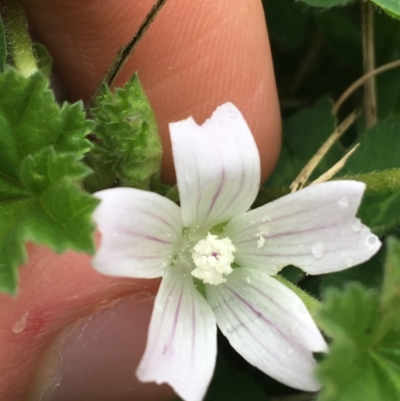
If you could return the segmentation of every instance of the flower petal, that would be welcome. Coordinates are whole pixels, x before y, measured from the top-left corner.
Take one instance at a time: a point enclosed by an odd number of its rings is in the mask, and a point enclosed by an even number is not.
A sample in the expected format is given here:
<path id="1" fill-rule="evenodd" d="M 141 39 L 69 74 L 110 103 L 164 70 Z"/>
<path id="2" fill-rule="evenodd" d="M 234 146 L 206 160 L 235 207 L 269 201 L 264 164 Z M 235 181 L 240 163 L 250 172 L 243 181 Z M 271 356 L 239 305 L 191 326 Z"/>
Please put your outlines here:
<path id="1" fill-rule="evenodd" d="M 208 228 L 227 221 L 236 214 L 245 212 L 250 207 L 256 196 L 260 185 L 260 163 L 259 154 L 249 127 L 238 109 L 232 103 L 226 103 L 216 109 L 211 118 L 200 126 L 192 118 L 169 124 L 170 128 L 174 159 L 177 176 L 184 226 L 189 227 L 199 226 Z"/>
<path id="2" fill-rule="evenodd" d="M 182 239 L 182 226 L 180 209 L 176 204 L 157 194 L 132 188 L 115 188 L 98 192 L 94 195 L 102 200 L 94 214 L 94 219 L 102 235 L 101 244 L 92 262 L 93 266 L 102 273 L 113 276 L 144 278 L 152 278 L 161 276 L 163 267 L 170 263 L 175 248 Z"/>
<path id="3" fill-rule="evenodd" d="M 216 356 L 216 327 L 215 318 L 211 309 L 205 299 L 196 289 L 193 283 L 190 271 L 183 266 L 175 265 L 166 270 L 156 299 L 149 330 L 149 335 L 145 352 L 137 371 L 138 378 L 143 381 L 154 381 L 159 384 L 166 382 L 171 385 L 177 394 L 186 401 L 200 401 L 204 396 L 214 371 Z"/>
<path id="4" fill-rule="evenodd" d="M 310 391 L 316 391 L 320 386 L 313 376 L 313 371 L 315 364 L 312 352 L 326 351 L 326 344 L 304 304 L 295 294 L 282 284 L 261 271 L 248 268 L 236 268 L 233 273 L 229 276 L 226 284 L 215 286 L 206 285 L 207 299 L 212 307 L 216 316 L 218 326 L 236 351 L 240 354 L 251 364 L 255 366 L 265 373 L 285 384 L 295 388 Z"/>
<path id="5" fill-rule="evenodd" d="M 361 263 L 372 257 L 379 249 L 381 244 L 378 238 L 365 226 L 355 216 L 365 188 L 364 183 L 353 181 L 336 181 L 314 185 L 292 194 L 288 195 L 234 219 L 227 225 L 225 233 L 232 241 L 237 249 L 235 260 L 238 264 L 265 269 L 272 275 L 285 266 L 292 264 L 301 268 L 309 274 L 320 274 L 342 270 Z"/>

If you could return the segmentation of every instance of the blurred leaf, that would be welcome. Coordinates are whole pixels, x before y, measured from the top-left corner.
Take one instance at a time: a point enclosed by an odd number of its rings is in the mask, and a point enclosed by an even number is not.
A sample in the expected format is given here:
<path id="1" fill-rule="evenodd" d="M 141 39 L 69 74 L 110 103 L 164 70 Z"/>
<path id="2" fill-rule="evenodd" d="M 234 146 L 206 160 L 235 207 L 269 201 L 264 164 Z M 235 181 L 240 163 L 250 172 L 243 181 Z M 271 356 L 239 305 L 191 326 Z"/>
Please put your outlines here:
<path id="1" fill-rule="evenodd" d="M 362 134 L 359 139 L 360 146 L 339 173 L 337 178 L 351 176 L 357 180 L 357 174 L 371 173 L 371 178 L 359 212 L 359 217 L 375 232 L 379 234 L 384 234 L 400 224 L 400 191 L 397 184 L 399 179 L 398 173 L 400 166 L 400 118 L 391 118 L 380 122 L 373 127 Z M 380 181 L 374 180 L 374 176 L 378 176 L 382 176 Z M 378 183 L 375 189 L 374 182 Z M 386 189 L 382 186 L 386 183 Z"/>
<path id="2" fill-rule="evenodd" d="M 316 103 L 312 108 L 305 109 L 292 116 L 284 122 L 283 129 L 283 143 L 280 157 L 276 167 L 271 177 L 266 184 L 269 187 L 281 187 L 289 185 L 295 179 L 298 174 L 323 143 L 333 132 L 335 128 L 335 119 L 332 113 L 332 104 L 331 100 L 327 98 L 323 98 Z M 341 156 L 343 152 L 338 144 L 335 144 L 318 166 L 313 176 L 317 176 L 323 173 L 335 163 Z"/>
<path id="3" fill-rule="evenodd" d="M 342 5 L 344 5 L 354 0 L 299 0 L 301 1 L 308 5 L 315 7 L 328 8 L 335 6 Z"/>
<path id="4" fill-rule="evenodd" d="M 292 49 L 297 48 L 304 44 L 305 41 L 310 32 L 310 27 L 309 23 L 310 17 L 299 5 L 299 3 L 292 0 L 282 0 L 278 1 L 272 0 L 262 0 L 267 11 L 266 16 L 268 25 L 268 29 L 270 38 L 281 46 L 286 49 Z"/>
<path id="5" fill-rule="evenodd" d="M 2 21 L 1 14 L 0 17 L 0 72 L 1 74 L 4 70 L 6 63 L 7 51 L 7 47 L 5 30 L 4 25 Z"/>
<path id="6" fill-rule="evenodd" d="M 363 133 L 358 140 L 360 146 L 354 154 L 348 161 L 343 169 L 341 170 L 340 175 L 348 175 L 371 172 L 379 170 L 385 170 L 389 169 L 400 168 L 400 118 L 392 118 L 381 121 L 373 127 Z"/>
<path id="7" fill-rule="evenodd" d="M 400 399 L 400 360 L 398 351 L 400 343 L 400 333 L 399 328 L 393 325 L 383 333 L 381 329 L 387 323 L 381 312 L 379 294 L 372 290 L 366 290 L 357 285 L 349 285 L 344 291 L 330 290 L 320 312 L 320 318 L 323 322 L 324 331 L 334 339 L 327 357 L 320 365 L 317 372 L 319 378 L 324 386 L 317 401 L 384 401 Z"/>
<path id="8" fill-rule="evenodd" d="M 385 265 L 385 275 L 382 289 L 381 304 L 382 310 L 386 318 L 393 319 L 394 324 L 397 325 L 400 323 L 400 312 L 399 308 L 400 304 L 400 241 L 392 236 L 387 239 L 387 257 Z"/>
<path id="9" fill-rule="evenodd" d="M 353 67 L 357 72 L 362 73 L 362 48 L 360 24 L 357 18 L 353 14 L 348 12 L 347 8 L 337 8 L 318 14 L 316 14 L 315 19 L 322 30 L 327 44 L 334 53 L 339 57 L 341 61 L 347 63 Z"/>

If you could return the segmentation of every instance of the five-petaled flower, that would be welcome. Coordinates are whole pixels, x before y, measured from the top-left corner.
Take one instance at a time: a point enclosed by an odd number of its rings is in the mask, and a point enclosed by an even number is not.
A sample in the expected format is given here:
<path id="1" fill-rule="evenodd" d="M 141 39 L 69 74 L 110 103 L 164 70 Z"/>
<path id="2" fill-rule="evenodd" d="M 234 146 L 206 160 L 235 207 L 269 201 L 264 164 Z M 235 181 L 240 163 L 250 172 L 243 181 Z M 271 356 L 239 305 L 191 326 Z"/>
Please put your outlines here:
<path id="1" fill-rule="evenodd" d="M 197 401 L 203 398 L 213 373 L 216 357 L 216 329 L 217 325 L 235 349 L 250 363 L 274 378 L 290 386 L 305 390 L 316 390 L 320 387 L 313 375 L 314 363 L 313 352 L 326 351 L 326 344 L 303 302 L 290 290 L 273 277 L 286 265 L 296 265 L 309 274 L 322 274 L 341 270 L 363 262 L 377 252 L 381 244 L 377 237 L 355 217 L 365 185 L 354 181 L 338 181 L 319 184 L 281 198 L 257 209 L 248 211 L 258 192 L 260 181 L 260 162 L 257 148 L 245 120 L 234 105 L 227 103 L 218 108 L 209 120 L 199 127 L 192 118 L 170 124 L 171 137 L 180 198 L 180 206 L 157 194 L 130 188 L 108 189 L 95 194 L 102 200 L 94 216 L 102 236 L 101 245 L 92 263 L 97 270 L 107 275 L 141 278 L 162 277 L 151 320 L 146 350 L 137 371 L 138 378 L 143 381 L 168 382 L 184 400 Z"/>

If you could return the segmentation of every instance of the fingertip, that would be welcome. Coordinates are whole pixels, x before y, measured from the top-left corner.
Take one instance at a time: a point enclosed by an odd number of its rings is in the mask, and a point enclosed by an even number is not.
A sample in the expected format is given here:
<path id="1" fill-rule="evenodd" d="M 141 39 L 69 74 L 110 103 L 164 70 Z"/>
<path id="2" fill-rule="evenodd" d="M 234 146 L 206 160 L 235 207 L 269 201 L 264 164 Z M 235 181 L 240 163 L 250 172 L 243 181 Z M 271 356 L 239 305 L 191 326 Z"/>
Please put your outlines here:
<path id="1" fill-rule="evenodd" d="M 217 106 L 227 101 L 233 102 L 242 111 L 254 135 L 261 154 L 263 180 L 269 175 L 276 163 L 280 146 L 280 116 L 272 62 L 261 0 L 192 0 L 169 0 L 164 7 L 134 52 L 117 81 L 117 85 L 122 85 L 137 70 L 145 90 L 155 111 L 164 148 L 162 174 L 165 182 L 174 183 L 175 177 L 168 128 L 168 123 L 186 118 L 191 115 L 200 123 L 210 116 Z M 55 60 L 55 66 L 62 78 L 69 94 L 73 98 L 89 99 L 121 45 L 128 42 L 153 4 L 154 0 L 135 2 L 128 0 L 98 2 L 94 0 L 82 2 L 78 0 L 25 0 L 31 20 L 40 38 L 49 49 Z"/>

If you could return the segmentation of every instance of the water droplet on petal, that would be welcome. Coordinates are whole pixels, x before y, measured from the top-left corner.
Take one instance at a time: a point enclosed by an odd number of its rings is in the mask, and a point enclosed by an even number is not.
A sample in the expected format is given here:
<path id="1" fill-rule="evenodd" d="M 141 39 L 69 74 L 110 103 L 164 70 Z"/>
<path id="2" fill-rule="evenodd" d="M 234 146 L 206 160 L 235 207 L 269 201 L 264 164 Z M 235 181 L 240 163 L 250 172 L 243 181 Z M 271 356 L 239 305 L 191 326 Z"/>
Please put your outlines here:
<path id="1" fill-rule="evenodd" d="M 349 268 L 353 266 L 354 264 L 353 260 L 352 258 L 348 258 L 347 261 L 347 267 Z"/>
<path id="2" fill-rule="evenodd" d="M 229 112 L 229 116 L 233 118 L 234 117 L 236 117 L 236 112 L 232 109 L 230 109 Z"/>
<path id="3" fill-rule="evenodd" d="M 348 208 L 349 204 L 350 204 L 349 200 L 347 196 L 342 196 L 344 197 L 341 197 L 338 201 L 339 208 L 343 210 Z"/>
<path id="4" fill-rule="evenodd" d="M 358 219 L 356 219 L 352 225 L 353 226 L 351 226 L 354 232 L 357 232 L 361 230 L 362 226 L 362 224 L 360 220 Z"/>
<path id="5" fill-rule="evenodd" d="M 324 243 L 320 241 L 319 241 L 311 245 L 311 252 L 314 257 L 318 259 L 323 257 L 325 255 L 326 247 Z"/>
<path id="6" fill-rule="evenodd" d="M 292 349 L 294 348 L 288 348 L 287 353 L 289 356 L 293 355 L 294 350 Z"/>
<path id="7" fill-rule="evenodd" d="M 366 238 L 365 242 L 366 242 L 367 247 L 371 249 L 375 247 L 378 241 L 378 237 L 377 236 L 373 234 L 369 234 Z"/>

